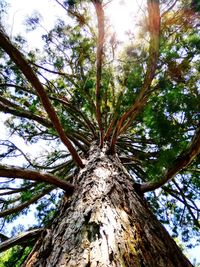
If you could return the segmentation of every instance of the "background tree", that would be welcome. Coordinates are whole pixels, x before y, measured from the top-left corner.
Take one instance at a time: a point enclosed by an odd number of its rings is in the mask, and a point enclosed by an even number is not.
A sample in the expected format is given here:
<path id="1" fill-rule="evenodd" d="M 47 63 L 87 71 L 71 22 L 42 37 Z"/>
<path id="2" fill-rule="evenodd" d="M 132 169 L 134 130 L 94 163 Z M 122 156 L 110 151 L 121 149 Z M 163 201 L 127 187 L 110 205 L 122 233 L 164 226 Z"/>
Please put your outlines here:
<path id="1" fill-rule="evenodd" d="M 140 34 L 137 40 L 130 36 L 131 42 L 119 53 L 119 45 L 115 35 L 110 40 L 108 26 L 105 21 L 104 10 L 108 4 L 99 0 L 87 1 L 55 1 L 71 19 L 67 24 L 63 18 L 57 20 L 54 28 L 41 37 L 44 43 L 44 48 L 28 50 L 25 38 L 17 35 L 11 42 L 1 24 L 0 37 L 1 56 L 0 89 L 0 111 L 10 115 L 5 124 L 12 134 L 17 134 L 29 144 L 37 144 L 44 139 L 49 149 L 39 157 L 33 158 L 10 140 L 0 140 L 1 155 L 0 175 L 2 179 L 0 192 L 2 227 L 28 211 L 30 206 L 35 203 L 37 211 L 37 223 L 26 232 L 9 239 L 2 232 L 0 250 L 3 251 L 15 245 L 8 262 L 4 266 L 16 265 L 33 266 L 39 264 L 57 266 L 133 266 L 192 266 L 151 212 L 149 205 L 162 223 L 168 224 L 174 237 L 180 237 L 191 247 L 193 237 L 199 242 L 199 165 L 200 139 L 199 116 L 200 105 L 199 96 L 199 5 L 194 1 L 168 1 L 148 0 L 144 16 L 141 20 Z M 36 14 L 27 20 L 27 26 L 30 30 L 37 29 L 41 17 Z M 22 156 L 26 162 L 21 166 L 5 165 L 6 159 Z M 97 28 L 92 27 L 94 20 L 92 11 L 96 14 Z M 35 246 L 26 260 L 25 256 L 29 251 Z"/>

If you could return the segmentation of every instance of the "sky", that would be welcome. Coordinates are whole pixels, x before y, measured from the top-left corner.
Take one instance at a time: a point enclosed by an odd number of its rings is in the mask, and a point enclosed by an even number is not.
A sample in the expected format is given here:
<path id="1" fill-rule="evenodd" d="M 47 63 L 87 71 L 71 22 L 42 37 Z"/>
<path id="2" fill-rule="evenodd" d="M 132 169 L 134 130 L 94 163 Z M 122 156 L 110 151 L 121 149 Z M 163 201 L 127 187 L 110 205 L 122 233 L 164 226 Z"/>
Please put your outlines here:
<path id="1" fill-rule="evenodd" d="M 7 33 L 12 36 L 13 33 L 18 33 L 22 32 L 24 19 L 29 15 L 31 15 L 34 11 L 38 10 L 42 16 L 42 24 L 44 28 L 48 30 L 53 26 L 55 19 L 61 16 L 66 17 L 65 11 L 53 0 L 34 0 L 30 1 L 24 0 L 6 0 L 10 5 L 9 11 L 8 22 L 8 29 Z M 114 30 L 116 31 L 118 36 L 120 40 L 125 39 L 125 32 L 128 30 L 135 30 L 135 24 L 141 14 L 142 10 L 142 6 L 145 2 L 145 0 L 136 0 L 132 1 L 128 0 L 116 0 L 110 1 L 108 0 L 106 5 L 105 12 L 106 17 L 110 20 Z"/>
<path id="2" fill-rule="evenodd" d="M 13 35 L 20 33 L 23 35 L 25 31 L 24 22 L 25 19 L 39 9 L 42 19 L 41 24 L 42 26 L 39 31 L 26 33 L 26 37 L 30 40 L 32 46 L 36 47 L 40 44 L 39 35 L 43 34 L 54 26 L 54 22 L 57 18 L 61 16 L 66 17 L 65 11 L 53 0 L 6 0 L 10 5 L 9 11 L 5 21 L 7 34 L 12 38 Z M 117 38 L 121 41 L 127 41 L 127 35 L 125 34 L 128 30 L 135 31 L 137 21 L 143 11 L 142 5 L 147 1 L 143 0 L 113 0 L 112 3 L 108 4 L 106 8 L 106 14 L 107 18 L 109 18 L 112 25 L 112 29 L 117 32 Z M 27 146 L 24 142 L 18 138 L 14 136 L 14 141 L 22 146 L 24 151 L 30 151 L 35 153 L 39 153 L 45 146 L 45 144 L 41 144 L 36 147 Z M 6 139 L 8 135 L 3 125 L 4 123 L 5 116 L 0 116 L 0 139 Z M 191 257 L 197 257 L 198 253 L 198 247 L 190 252 Z M 25 223 L 27 219 L 25 215 L 21 218 L 21 222 Z M 18 161 L 18 165 L 22 162 Z"/>

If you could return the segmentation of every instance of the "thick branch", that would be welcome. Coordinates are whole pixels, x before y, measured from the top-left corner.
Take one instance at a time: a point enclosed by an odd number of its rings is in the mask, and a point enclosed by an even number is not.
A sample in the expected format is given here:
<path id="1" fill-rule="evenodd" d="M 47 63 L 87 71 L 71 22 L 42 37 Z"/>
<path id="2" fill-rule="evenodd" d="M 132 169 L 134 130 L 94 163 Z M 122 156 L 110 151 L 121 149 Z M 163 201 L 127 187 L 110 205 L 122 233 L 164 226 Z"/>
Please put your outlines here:
<path id="1" fill-rule="evenodd" d="M 100 131 L 101 137 L 100 141 L 100 145 L 103 146 L 103 129 L 101 112 L 100 108 L 101 106 L 101 82 L 102 70 L 103 56 L 104 36 L 105 35 L 104 30 L 104 12 L 102 4 L 100 0 L 93 0 L 93 3 L 96 11 L 98 23 L 98 37 L 97 44 L 96 63 L 96 116 Z"/>
<path id="2" fill-rule="evenodd" d="M 5 241 L 0 244 L 0 253 L 14 246 L 19 244 L 20 245 L 25 242 L 25 243 L 30 244 L 30 240 L 37 238 L 41 233 L 45 229 L 35 229 L 33 230 L 29 230 L 31 231 L 24 232 L 15 237 L 9 239 Z"/>
<path id="3" fill-rule="evenodd" d="M 53 185 L 62 189 L 66 191 L 66 193 L 70 195 L 73 193 L 74 187 L 72 184 L 67 183 L 67 182 L 56 177 L 51 174 L 43 174 L 39 172 L 31 170 L 26 170 L 21 168 L 11 167 L 0 165 L 0 177 L 12 178 L 16 178 L 23 179 L 32 180 L 41 182 L 45 182 L 49 184 Z"/>
<path id="4" fill-rule="evenodd" d="M 8 37 L 4 34 L 2 30 L 0 30 L 0 45 L 20 69 L 27 79 L 30 82 L 37 92 L 44 107 L 61 140 L 65 144 L 72 156 L 74 160 L 80 167 L 84 167 L 84 166 L 81 159 L 73 146 L 70 141 L 67 137 L 56 113 L 43 86 L 34 72 L 30 66 L 27 61 L 18 49 L 9 41 Z"/>
<path id="5" fill-rule="evenodd" d="M 200 126 L 195 132 L 194 136 L 188 148 L 177 157 L 172 164 L 172 165 L 165 173 L 162 179 L 158 181 L 154 182 L 150 182 L 142 184 L 140 189 L 143 193 L 144 192 L 152 191 L 162 186 L 168 182 L 170 180 L 179 172 L 183 169 L 187 167 L 196 157 L 200 152 Z"/>

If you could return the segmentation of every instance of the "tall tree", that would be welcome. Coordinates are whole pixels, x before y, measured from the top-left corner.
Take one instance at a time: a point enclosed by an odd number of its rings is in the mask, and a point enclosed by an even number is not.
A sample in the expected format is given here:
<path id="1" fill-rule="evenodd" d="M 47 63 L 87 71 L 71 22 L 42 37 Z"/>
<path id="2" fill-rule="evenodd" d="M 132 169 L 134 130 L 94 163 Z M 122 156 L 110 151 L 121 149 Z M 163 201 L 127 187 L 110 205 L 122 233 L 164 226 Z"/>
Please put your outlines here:
<path id="1" fill-rule="evenodd" d="M 11 256 L 16 266 L 181 266 L 192 266 L 160 222 L 168 224 L 174 236 L 182 235 L 182 239 L 187 242 L 197 234 L 200 226 L 199 217 L 199 165 L 200 139 L 199 112 L 200 108 L 199 87 L 199 59 L 200 39 L 198 34 L 199 28 L 199 9 L 195 1 L 170 1 L 148 0 L 144 17 L 141 21 L 140 34 L 136 41 L 130 34 L 131 42 L 119 53 L 119 45 L 114 34 L 110 41 L 105 16 L 105 8 L 109 4 L 100 0 L 84 1 L 67 1 L 55 0 L 71 19 L 69 23 L 60 18 L 53 29 L 42 37 L 44 44 L 43 48 L 27 51 L 25 39 L 21 35 L 10 40 L 1 24 L 0 35 L 1 58 L 0 69 L 0 111 L 10 115 L 5 124 L 12 134 L 18 135 L 28 143 L 37 145 L 41 140 L 45 140 L 48 148 L 41 157 L 33 158 L 30 153 L 26 154 L 19 145 L 10 140 L 0 140 L 2 163 L 0 167 L 1 186 L 0 195 L 2 227 L 27 211 L 32 204 L 36 204 L 38 222 L 29 230 L 11 238 L 1 233 L 0 252 L 15 246 Z M 5 159 L 12 159 L 18 156 L 24 157 L 24 166 L 4 165 Z M 36 28 L 40 17 L 36 15 L 26 22 L 30 29 Z M 95 30 L 91 25 L 95 22 L 90 13 L 91 8 L 95 14 L 97 26 Z"/>

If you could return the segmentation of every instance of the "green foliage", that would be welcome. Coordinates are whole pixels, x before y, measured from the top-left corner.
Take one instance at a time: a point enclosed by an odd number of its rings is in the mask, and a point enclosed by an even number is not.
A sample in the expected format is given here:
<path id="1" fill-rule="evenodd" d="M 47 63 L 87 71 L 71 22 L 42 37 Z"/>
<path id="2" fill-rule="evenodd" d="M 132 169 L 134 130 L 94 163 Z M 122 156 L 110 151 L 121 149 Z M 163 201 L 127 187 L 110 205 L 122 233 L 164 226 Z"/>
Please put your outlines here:
<path id="1" fill-rule="evenodd" d="M 200 12 L 200 4 L 198 0 L 192 0 L 191 2 L 191 6 L 192 10 L 194 10 L 196 12 Z"/>
<path id="2" fill-rule="evenodd" d="M 31 246 L 26 247 L 16 246 L 0 254 L 0 267 L 11 267 L 15 266 L 16 267 L 20 267 L 27 256 L 30 252 L 31 252 L 32 248 Z"/>

